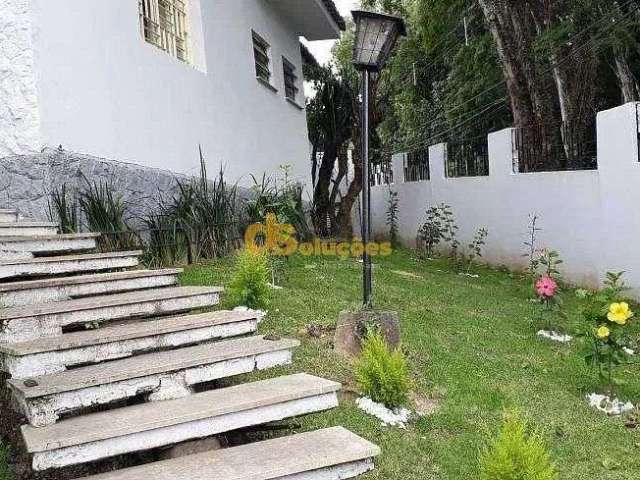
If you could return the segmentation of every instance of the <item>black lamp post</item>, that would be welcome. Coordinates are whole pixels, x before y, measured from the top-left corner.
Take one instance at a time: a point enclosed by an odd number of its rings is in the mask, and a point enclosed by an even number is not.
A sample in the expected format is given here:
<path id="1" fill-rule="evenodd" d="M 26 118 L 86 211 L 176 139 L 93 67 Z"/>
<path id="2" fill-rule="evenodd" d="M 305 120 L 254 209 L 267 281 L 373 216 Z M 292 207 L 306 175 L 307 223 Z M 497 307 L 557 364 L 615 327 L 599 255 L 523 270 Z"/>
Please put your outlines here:
<path id="1" fill-rule="evenodd" d="M 371 238 L 370 178 L 369 141 L 369 97 L 370 77 L 372 73 L 379 73 L 384 67 L 400 36 L 406 36 L 406 29 L 404 21 L 398 17 L 365 11 L 353 11 L 352 13 L 356 28 L 354 48 L 354 65 L 356 69 L 362 72 L 362 105 L 361 118 L 363 177 L 362 200 L 362 239 L 365 247 L 363 255 L 363 289 L 364 305 L 366 309 L 372 306 L 372 271 L 371 260 L 367 247 Z"/>

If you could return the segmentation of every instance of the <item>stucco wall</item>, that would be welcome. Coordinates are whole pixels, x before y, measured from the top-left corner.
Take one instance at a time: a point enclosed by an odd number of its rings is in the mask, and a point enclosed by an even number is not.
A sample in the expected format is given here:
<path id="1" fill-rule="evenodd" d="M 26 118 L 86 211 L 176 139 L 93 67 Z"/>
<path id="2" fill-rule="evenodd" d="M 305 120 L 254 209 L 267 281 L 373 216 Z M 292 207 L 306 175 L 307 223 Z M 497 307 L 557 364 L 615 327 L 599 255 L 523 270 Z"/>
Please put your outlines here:
<path id="1" fill-rule="evenodd" d="M 305 112 L 286 101 L 284 94 L 282 55 L 302 69 L 298 36 L 264 0 L 192 0 L 191 18 L 197 68 L 184 64 L 145 42 L 141 36 L 137 0 L 0 0 L 0 8 L 7 4 L 25 14 L 16 23 L 6 14 L 0 13 L 1 25 L 23 25 L 23 17 L 33 19 L 20 37 L 28 44 L 30 37 L 34 48 L 21 48 L 27 58 L 13 75 L 32 89 L 32 80 L 36 78 L 41 129 L 37 147 L 57 148 L 60 144 L 67 150 L 189 174 L 197 172 L 199 167 L 198 144 L 202 145 L 211 173 L 224 164 L 229 177 L 250 183 L 249 175 L 276 170 L 279 164 L 291 164 L 298 179 L 307 180 L 309 173 L 309 156 Z M 272 45 L 275 92 L 258 83 L 255 77 L 251 32 L 253 28 Z M 29 88 L 11 87 L 11 92 L 0 91 L 0 98 L 14 98 L 15 90 L 21 90 L 32 105 L 36 98 Z M 13 141 L 0 137 L 0 156 L 27 152 L 7 146 Z M 8 48 L 0 40 L 0 59 L 9 58 Z M 27 72 L 32 58 L 37 64 L 37 72 Z M 18 122 L 5 114 L 3 121 L 15 126 Z M 10 26 L 0 33 L 14 37 Z"/>
<path id="2" fill-rule="evenodd" d="M 35 152 L 41 147 L 40 128 L 40 118 L 38 106 L 35 61 L 35 52 L 33 42 L 33 19 L 29 0 L 0 0 L 0 157 L 15 154 L 23 154 Z"/>
<path id="3" fill-rule="evenodd" d="M 520 267 L 525 266 L 524 252 L 530 214 L 539 214 L 539 247 L 558 250 L 565 261 L 563 272 L 570 281 L 591 286 L 598 285 L 607 271 L 627 271 L 627 278 L 640 296 L 640 256 L 637 250 L 637 240 L 640 236 L 640 216 L 637 211 L 640 200 L 640 163 L 638 159 L 638 132 L 635 103 L 600 113 L 598 117 L 598 171 L 581 171 L 519 174 L 512 171 L 513 156 L 511 128 L 489 135 L 490 176 L 474 178 L 445 178 L 445 144 L 430 147 L 431 181 L 403 183 L 403 154 L 393 157 L 396 183 L 390 188 L 398 192 L 400 205 L 400 234 L 404 243 L 414 247 L 418 228 L 424 222 L 426 208 L 443 202 L 453 206 L 460 229 L 459 237 L 466 246 L 480 226 L 490 230 L 484 259 L 492 263 Z M 385 219 L 389 186 L 374 187 L 372 201 L 374 216 L 373 223 L 374 231 L 381 235 L 388 231 Z"/>

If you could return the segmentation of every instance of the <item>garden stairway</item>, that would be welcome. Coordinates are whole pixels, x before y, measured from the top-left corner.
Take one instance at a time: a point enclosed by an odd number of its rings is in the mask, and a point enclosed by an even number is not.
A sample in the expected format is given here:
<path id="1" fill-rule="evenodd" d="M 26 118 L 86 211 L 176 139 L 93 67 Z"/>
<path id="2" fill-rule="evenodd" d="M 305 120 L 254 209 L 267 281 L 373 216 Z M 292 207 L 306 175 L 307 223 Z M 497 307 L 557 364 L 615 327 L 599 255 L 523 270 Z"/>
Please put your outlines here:
<path id="1" fill-rule="evenodd" d="M 154 451 L 250 427 L 332 409 L 337 406 L 340 384 L 303 373 L 214 389 L 214 381 L 289 364 L 298 341 L 256 335 L 260 318 L 256 311 L 210 311 L 219 303 L 222 287 L 178 287 L 179 269 L 149 270 L 138 269 L 140 252 L 96 253 L 98 234 L 58 235 L 56 225 L 24 220 L 14 211 L 0 209 L 0 366 L 6 377 L 14 408 L 27 420 L 21 431 L 34 471 L 48 471 L 146 451 Z M 343 429 L 334 428 L 165 460 L 86 478 L 97 480 L 133 480 L 147 478 L 174 480 L 273 480 L 336 480 L 356 477 L 374 468 L 373 460 L 380 452 L 376 446 Z"/>

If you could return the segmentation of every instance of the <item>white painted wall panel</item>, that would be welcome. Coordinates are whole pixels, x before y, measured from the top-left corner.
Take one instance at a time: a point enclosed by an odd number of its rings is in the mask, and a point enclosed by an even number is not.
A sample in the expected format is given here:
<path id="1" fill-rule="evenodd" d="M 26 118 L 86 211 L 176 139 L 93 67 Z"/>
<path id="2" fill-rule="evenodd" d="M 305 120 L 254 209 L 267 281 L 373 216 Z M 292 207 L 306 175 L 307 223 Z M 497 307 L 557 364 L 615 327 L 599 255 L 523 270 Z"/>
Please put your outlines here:
<path id="1" fill-rule="evenodd" d="M 431 181 L 410 183 L 402 183 L 403 154 L 394 157 L 395 184 L 390 187 L 399 193 L 400 211 L 400 235 L 405 244 L 414 246 L 418 229 L 425 219 L 425 211 L 429 206 L 443 202 L 452 206 L 455 212 L 463 245 L 468 245 L 478 227 L 488 227 L 489 234 L 485 257 L 490 263 L 521 267 L 527 263 L 523 255 L 529 217 L 533 213 L 540 215 L 539 227 L 543 229 L 538 235 L 539 246 L 558 250 L 565 261 L 563 269 L 567 279 L 585 285 L 598 285 L 607 271 L 627 270 L 627 279 L 640 297 L 640 257 L 637 246 L 640 235 L 640 216 L 637 212 L 640 204 L 640 163 L 638 157 L 638 131 L 635 102 L 598 114 L 598 171 L 579 171 L 518 174 L 513 173 L 511 129 L 489 135 L 490 176 L 474 178 L 444 178 L 444 143 L 430 147 Z M 381 235 L 388 231 L 385 219 L 389 186 L 374 187 L 373 199 L 374 232 Z"/>
<path id="2" fill-rule="evenodd" d="M 307 180 L 309 174 L 309 153 L 305 113 L 285 100 L 281 59 L 284 55 L 302 71 L 298 36 L 265 0 L 192 0 L 192 30 L 197 68 L 182 63 L 144 41 L 140 34 L 137 0 L 30 0 L 32 10 L 42 146 L 55 147 L 62 144 L 67 150 L 190 174 L 198 172 L 198 144 L 202 144 L 212 176 L 224 164 L 230 177 L 250 184 L 249 175 L 276 170 L 279 164 L 293 164 L 296 178 Z M 250 29 L 254 29 L 273 45 L 275 93 L 256 82 Z"/>

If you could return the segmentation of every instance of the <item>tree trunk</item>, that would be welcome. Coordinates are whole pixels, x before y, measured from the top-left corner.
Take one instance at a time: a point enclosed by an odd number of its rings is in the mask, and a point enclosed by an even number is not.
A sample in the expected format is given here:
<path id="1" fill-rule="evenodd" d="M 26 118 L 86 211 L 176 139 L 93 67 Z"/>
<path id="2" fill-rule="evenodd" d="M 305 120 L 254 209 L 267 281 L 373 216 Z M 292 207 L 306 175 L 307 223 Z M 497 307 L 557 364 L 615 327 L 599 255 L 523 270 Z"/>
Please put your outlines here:
<path id="1" fill-rule="evenodd" d="M 524 58 L 519 58 L 511 12 L 511 6 L 506 2 L 501 2 L 497 0 L 478 0 L 483 11 L 488 28 L 496 44 L 498 55 L 502 68 L 513 114 L 515 127 L 523 127 L 535 123 L 534 108 L 528 89 L 527 79 L 523 71 Z"/>
<path id="2" fill-rule="evenodd" d="M 314 200 L 313 221 L 316 232 L 319 236 L 324 237 L 329 236 L 330 233 L 328 228 L 330 216 L 329 212 L 332 207 L 330 200 L 330 188 L 335 166 L 337 154 L 337 146 L 330 144 L 325 145 L 322 161 L 318 173 L 318 177 L 314 192 Z"/>
<path id="3" fill-rule="evenodd" d="M 623 103 L 634 102 L 640 100 L 638 82 L 636 77 L 632 71 L 625 55 L 621 52 L 617 51 L 614 56 L 615 66 L 615 72 L 619 82 L 622 96 Z"/>

